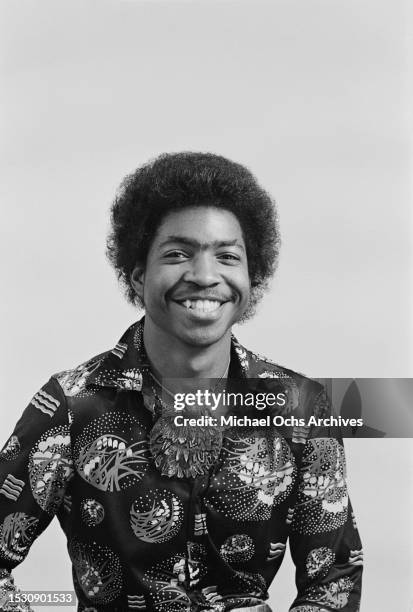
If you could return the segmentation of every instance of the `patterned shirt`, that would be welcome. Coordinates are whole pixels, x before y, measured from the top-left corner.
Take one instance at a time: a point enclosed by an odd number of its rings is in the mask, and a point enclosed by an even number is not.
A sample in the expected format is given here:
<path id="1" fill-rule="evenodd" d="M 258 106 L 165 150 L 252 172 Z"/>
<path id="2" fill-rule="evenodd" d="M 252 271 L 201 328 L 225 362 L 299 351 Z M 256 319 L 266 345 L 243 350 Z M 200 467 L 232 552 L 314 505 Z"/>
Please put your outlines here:
<path id="1" fill-rule="evenodd" d="M 225 611 L 258 606 L 268 598 L 267 591 L 282 562 L 288 539 L 296 571 L 297 596 L 289 610 L 304 612 L 339 610 L 357 612 L 361 590 L 362 548 L 346 486 L 344 448 L 338 431 L 320 426 L 266 427 L 229 427 L 224 430 L 220 454 L 205 474 L 163 476 L 153 456 L 147 439 L 159 415 L 148 407 L 147 382 L 150 370 L 143 344 L 143 319 L 127 329 L 115 348 L 71 370 L 54 375 L 34 396 L 0 454 L 0 569 L 3 603 L 13 586 L 11 572 L 26 556 L 33 542 L 56 515 L 67 537 L 79 612 L 123 612 L 130 609 L 163 612 Z M 232 338 L 229 380 L 242 380 L 253 387 L 257 382 L 283 389 L 287 399 L 284 413 L 302 417 L 328 415 L 329 405 L 323 387 L 317 382 L 279 366 L 248 351 Z M 204 452 L 178 436 L 176 455 Z M 5 603 L 2 610 L 30 609 Z"/>

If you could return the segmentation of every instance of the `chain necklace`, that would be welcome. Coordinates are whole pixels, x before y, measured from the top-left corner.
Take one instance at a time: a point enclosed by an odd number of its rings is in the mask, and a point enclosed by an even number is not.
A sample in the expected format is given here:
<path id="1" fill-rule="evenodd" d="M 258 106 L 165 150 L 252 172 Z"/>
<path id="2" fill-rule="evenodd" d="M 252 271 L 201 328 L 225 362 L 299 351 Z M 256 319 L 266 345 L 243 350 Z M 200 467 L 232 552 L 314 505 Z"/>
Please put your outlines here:
<path id="1" fill-rule="evenodd" d="M 168 395 L 174 399 L 176 394 L 162 384 L 151 370 L 149 370 L 149 374 L 159 387 Z M 230 357 L 223 374 L 217 381 L 214 387 L 213 391 L 215 391 L 223 379 L 226 378 L 229 370 L 230 362 Z M 152 384 L 152 389 L 156 398 L 160 401 L 163 406 L 165 406 L 164 402 L 161 399 L 158 394 L 157 394 Z"/>

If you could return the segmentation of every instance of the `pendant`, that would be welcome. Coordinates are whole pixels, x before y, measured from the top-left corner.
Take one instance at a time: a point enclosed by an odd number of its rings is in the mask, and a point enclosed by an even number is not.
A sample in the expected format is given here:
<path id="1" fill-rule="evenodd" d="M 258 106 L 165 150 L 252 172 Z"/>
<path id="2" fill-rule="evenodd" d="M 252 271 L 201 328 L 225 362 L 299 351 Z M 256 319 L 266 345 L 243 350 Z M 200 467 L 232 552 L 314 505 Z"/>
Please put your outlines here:
<path id="1" fill-rule="evenodd" d="M 168 411 L 160 416 L 151 430 L 149 438 L 149 447 L 156 466 L 162 475 L 169 477 L 190 478 L 206 475 L 218 459 L 221 451 L 223 438 L 221 428 L 209 426 L 204 427 L 187 425 L 177 426 L 174 422 L 176 412 L 172 413 Z M 185 410 L 182 416 L 209 416 L 209 411 L 197 409 L 196 414 L 188 415 Z"/>

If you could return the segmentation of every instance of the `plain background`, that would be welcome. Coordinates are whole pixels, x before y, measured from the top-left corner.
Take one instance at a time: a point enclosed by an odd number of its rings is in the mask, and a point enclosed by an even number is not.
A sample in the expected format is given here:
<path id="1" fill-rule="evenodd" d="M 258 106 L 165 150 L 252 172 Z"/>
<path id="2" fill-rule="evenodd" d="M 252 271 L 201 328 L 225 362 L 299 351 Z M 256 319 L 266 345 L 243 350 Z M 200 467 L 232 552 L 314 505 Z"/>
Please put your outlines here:
<path id="1" fill-rule="evenodd" d="M 249 166 L 278 202 L 283 240 L 280 269 L 254 320 L 235 330 L 241 342 L 291 368 L 316 377 L 412 377 L 412 316 L 411 132 L 411 19 L 407 3 L 400 0 L 170 1 L 166 2 L 66 0 L 2 0 L 1 7 L 1 274 L 1 442 L 5 441 L 26 403 L 53 372 L 69 368 L 114 345 L 136 314 L 125 302 L 104 256 L 109 206 L 122 176 L 162 151 L 201 150 L 217 152 Z M 411 440 L 346 441 L 350 490 L 364 545 L 366 563 L 362 612 L 413 610 L 411 583 L 413 557 Z M 15 571 L 16 581 L 24 589 L 57 590 L 73 588 L 64 538 L 55 522 L 34 545 L 26 562 Z M 274 612 L 285 612 L 294 597 L 293 568 L 287 558 L 270 592 Z"/>

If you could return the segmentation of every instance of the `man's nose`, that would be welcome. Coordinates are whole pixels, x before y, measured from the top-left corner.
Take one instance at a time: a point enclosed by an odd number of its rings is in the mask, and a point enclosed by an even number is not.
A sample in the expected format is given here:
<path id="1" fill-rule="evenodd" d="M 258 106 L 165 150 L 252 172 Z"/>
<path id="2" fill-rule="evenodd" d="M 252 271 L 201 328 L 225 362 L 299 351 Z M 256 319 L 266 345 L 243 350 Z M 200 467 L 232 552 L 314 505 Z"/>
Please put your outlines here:
<path id="1" fill-rule="evenodd" d="M 220 279 L 217 268 L 217 263 L 214 257 L 204 252 L 196 255 L 189 263 L 189 267 L 185 273 L 183 280 L 194 283 L 201 286 L 209 286 L 214 285 L 220 282 Z"/>

